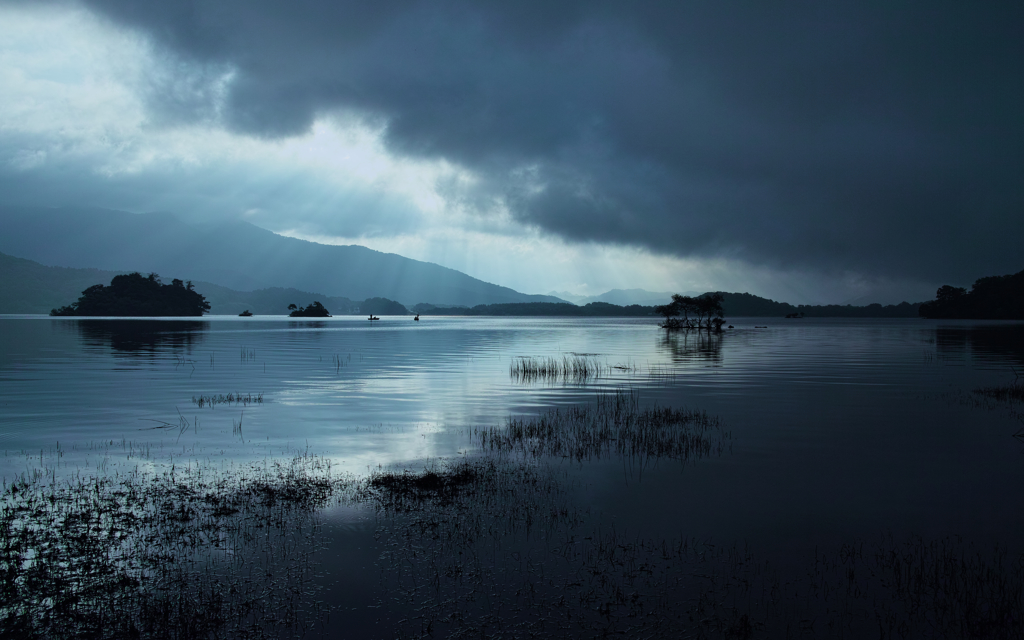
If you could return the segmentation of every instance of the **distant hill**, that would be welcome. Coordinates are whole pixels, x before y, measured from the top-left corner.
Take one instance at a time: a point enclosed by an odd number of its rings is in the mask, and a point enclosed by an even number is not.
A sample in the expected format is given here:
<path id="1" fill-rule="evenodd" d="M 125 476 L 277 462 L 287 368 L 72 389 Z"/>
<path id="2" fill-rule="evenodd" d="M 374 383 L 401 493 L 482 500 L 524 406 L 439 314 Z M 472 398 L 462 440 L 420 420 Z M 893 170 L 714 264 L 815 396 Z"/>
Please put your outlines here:
<path id="1" fill-rule="evenodd" d="M 775 301 L 746 293 L 728 293 L 722 292 L 724 297 L 722 306 L 726 316 L 743 317 L 783 317 L 793 314 L 802 314 L 806 317 L 864 317 L 907 318 L 918 317 L 919 302 L 913 304 L 905 302 L 898 305 L 883 306 L 878 303 L 864 306 L 840 305 L 794 305 Z"/>
<path id="2" fill-rule="evenodd" d="M 621 306 L 598 302 L 581 306 L 565 302 L 557 303 L 523 303 L 480 305 L 471 308 L 463 307 L 450 307 L 444 308 L 426 304 L 418 304 L 413 307 L 413 312 L 423 315 L 476 316 L 532 316 L 541 317 L 550 316 L 573 317 L 638 317 L 654 315 L 653 307 L 646 307 L 637 305 Z"/>
<path id="3" fill-rule="evenodd" d="M 45 314 L 54 308 L 58 308 L 75 302 L 86 288 L 98 284 L 108 284 L 119 272 L 94 269 L 79 269 L 45 266 L 33 261 L 19 258 L 0 253 L 0 313 L 11 314 Z"/>
<path id="4" fill-rule="evenodd" d="M 553 291 L 548 291 L 547 295 L 561 299 L 561 300 L 570 302 L 574 304 L 584 304 L 588 296 L 577 295 L 569 292 L 561 291 Z"/>
<path id="5" fill-rule="evenodd" d="M 652 292 L 641 289 L 613 289 L 597 296 L 588 297 L 580 304 L 586 304 L 594 302 L 603 302 L 622 306 L 637 305 L 652 306 L 666 304 L 671 301 L 672 292 Z M 680 295 L 700 296 L 700 292 L 688 291 Z"/>
<path id="6" fill-rule="evenodd" d="M 473 278 L 456 270 L 358 246 L 331 246 L 285 237 L 238 220 L 204 226 L 188 224 L 169 214 L 138 214 L 91 208 L 37 208 L 4 206 L 0 208 L 0 251 L 50 265 L 120 271 L 154 272 L 197 282 L 214 282 L 238 291 L 274 288 L 314 289 L 328 296 L 359 300 L 381 297 L 411 305 L 420 302 L 471 306 L 482 304 L 525 302 L 563 302 L 552 296 L 529 295 Z"/>
<path id="7" fill-rule="evenodd" d="M 383 298 L 371 298 L 362 302 L 358 309 L 361 314 L 376 315 L 405 315 L 409 314 L 408 309 L 400 303 Z"/>
<path id="8" fill-rule="evenodd" d="M 76 301 L 85 289 L 96 284 L 108 284 L 119 272 L 44 266 L 34 261 L 13 257 L 0 252 L 0 314 L 43 314 Z M 287 306 L 293 303 L 304 306 L 318 300 L 336 315 L 360 314 L 360 303 L 341 297 L 335 297 L 294 289 L 274 288 L 252 291 L 237 291 L 207 282 L 195 281 L 195 287 L 211 304 L 210 314 L 236 315 L 247 309 L 258 315 L 288 315 Z"/>
<path id="9" fill-rule="evenodd" d="M 353 315 L 360 314 L 360 303 L 343 297 L 328 296 L 318 293 L 303 291 L 293 288 L 271 288 L 252 291 L 238 291 L 208 283 L 196 283 L 196 289 L 205 295 L 211 304 L 211 314 L 220 315 L 236 315 L 246 309 L 257 315 L 288 315 L 288 304 L 306 306 L 315 301 L 321 302 L 333 315 Z"/>
<path id="10" fill-rule="evenodd" d="M 636 305 L 651 306 L 665 304 L 670 301 L 672 292 L 652 292 L 637 288 L 635 289 L 614 289 L 595 296 L 582 296 L 571 294 L 567 292 L 557 292 L 553 291 L 548 294 L 571 302 L 578 305 L 584 305 L 594 302 L 603 302 L 623 306 Z M 688 291 L 681 294 L 693 296 L 700 295 L 698 291 Z"/>

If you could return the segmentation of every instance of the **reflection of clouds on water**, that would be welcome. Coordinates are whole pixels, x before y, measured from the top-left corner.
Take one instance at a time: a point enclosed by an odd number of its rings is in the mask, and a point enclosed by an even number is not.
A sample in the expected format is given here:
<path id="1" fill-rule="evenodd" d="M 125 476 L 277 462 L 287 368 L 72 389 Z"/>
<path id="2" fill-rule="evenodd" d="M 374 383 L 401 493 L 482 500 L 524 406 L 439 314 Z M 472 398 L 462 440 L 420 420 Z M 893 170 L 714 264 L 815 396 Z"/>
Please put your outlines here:
<path id="1" fill-rule="evenodd" d="M 967 351 L 979 360 L 1003 363 L 1010 359 L 1011 364 L 1019 369 L 1024 368 L 1024 324 L 996 324 L 984 326 L 939 326 L 935 328 L 935 343 L 940 358 L 960 360 Z"/>
<path id="2" fill-rule="evenodd" d="M 659 339 L 658 346 L 668 351 L 671 355 L 673 362 L 678 363 L 705 362 L 720 363 L 723 357 L 721 353 L 723 334 L 716 334 L 703 331 L 664 331 Z"/>
<path id="3" fill-rule="evenodd" d="M 74 325 L 80 334 L 86 347 L 109 347 L 114 353 L 146 355 L 152 355 L 159 351 L 184 349 L 189 351 L 202 340 L 209 323 L 204 321 L 122 320 L 76 320 L 67 322 Z"/>

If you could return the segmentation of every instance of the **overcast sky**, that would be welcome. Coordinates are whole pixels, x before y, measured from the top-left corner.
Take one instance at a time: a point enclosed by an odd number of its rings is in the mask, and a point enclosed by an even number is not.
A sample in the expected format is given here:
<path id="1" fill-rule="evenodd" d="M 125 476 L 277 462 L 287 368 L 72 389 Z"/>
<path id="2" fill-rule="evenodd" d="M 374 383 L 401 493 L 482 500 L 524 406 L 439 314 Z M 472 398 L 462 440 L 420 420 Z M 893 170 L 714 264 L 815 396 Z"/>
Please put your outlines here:
<path id="1" fill-rule="evenodd" d="M 747 291 L 793 302 L 842 302 L 866 293 L 929 299 L 939 283 L 968 285 L 978 277 L 1024 270 L 1024 5 L 1017 3 L 647 2 L 392 2 L 208 0 L 0 2 L 0 202 L 46 205 L 84 204 L 139 212 L 170 211 L 185 219 L 241 218 L 280 233 L 330 243 L 357 244 L 442 264 L 524 292 L 595 294 L 611 288 Z"/>

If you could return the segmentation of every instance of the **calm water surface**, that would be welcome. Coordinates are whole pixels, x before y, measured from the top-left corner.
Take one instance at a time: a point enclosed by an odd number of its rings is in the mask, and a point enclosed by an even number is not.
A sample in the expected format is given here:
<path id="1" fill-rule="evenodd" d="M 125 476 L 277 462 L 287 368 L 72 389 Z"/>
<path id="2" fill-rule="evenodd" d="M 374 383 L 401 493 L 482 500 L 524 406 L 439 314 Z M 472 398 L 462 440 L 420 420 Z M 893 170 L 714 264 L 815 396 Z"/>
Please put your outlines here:
<path id="1" fill-rule="evenodd" d="M 220 461 L 287 455 L 299 449 L 326 455 L 357 475 L 387 464 L 419 469 L 429 460 L 473 450 L 472 428 L 502 424 L 510 415 L 530 415 L 626 388 L 638 392 L 642 403 L 700 408 L 721 417 L 730 436 L 723 454 L 685 466 L 667 462 L 639 473 L 616 460 L 573 467 L 581 479 L 579 497 L 600 519 L 652 535 L 680 534 L 748 544 L 765 557 L 787 558 L 806 550 L 886 533 L 932 536 L 959 535 L 985 542 L 1013 543 L 1024 526 L 1024 447 L 1020 406 L 983 400 L 971 390 L 1014 381 L 1014 369 L 1024 374 L 1024 325 L 1011 323 L 822 319 L 732 319 L 735 328 L 718 337 L 668 336 L 649 319 L 412 318 L 386 317 L 376 324 L 350 317 L 311 321 L 212 317 L 201 320 L 75 320 L 9 316 L 0 318 L 0 445 L 3 476 L 10 478 L 58 449 L 65 469 L 125 464 L 130 453 L 147 447 L 151 459 Z M 515 381 L 509 369 L 517 357 L 560 357 L 583 354 L 604 366 L 600 377 L 581 383 Z M 262 402 L 199 407 L 193 398 L 232 394 L 262 395 Z M 360 516 L 341 514 L 338 526 L 360 529 Z M 339 564 L 364 562 L 348 555 Z"/>

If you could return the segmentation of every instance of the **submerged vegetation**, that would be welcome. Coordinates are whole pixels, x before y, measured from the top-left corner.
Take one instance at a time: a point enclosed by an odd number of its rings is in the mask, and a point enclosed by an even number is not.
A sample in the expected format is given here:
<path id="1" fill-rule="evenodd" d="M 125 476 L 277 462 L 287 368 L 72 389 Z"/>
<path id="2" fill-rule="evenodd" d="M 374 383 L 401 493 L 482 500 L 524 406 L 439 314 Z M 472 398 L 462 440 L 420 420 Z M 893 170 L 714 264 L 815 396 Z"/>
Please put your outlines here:
<path id="1" fill-rule="evenodd" d="M 201 316 L 211 308 L 203 295 L 196 292 L 191 281 L 185 282 L 175 278 L 170 285 L 162 284 L 158 275 L 154 273 L 144 276 L 136 272 L 113 277 L 109 286 L 98 284 L 85 289 L 78 300 L 70 305 L 50 310 L 50 316 L 124 316 L 133 317 L 182 316 Z"/>

